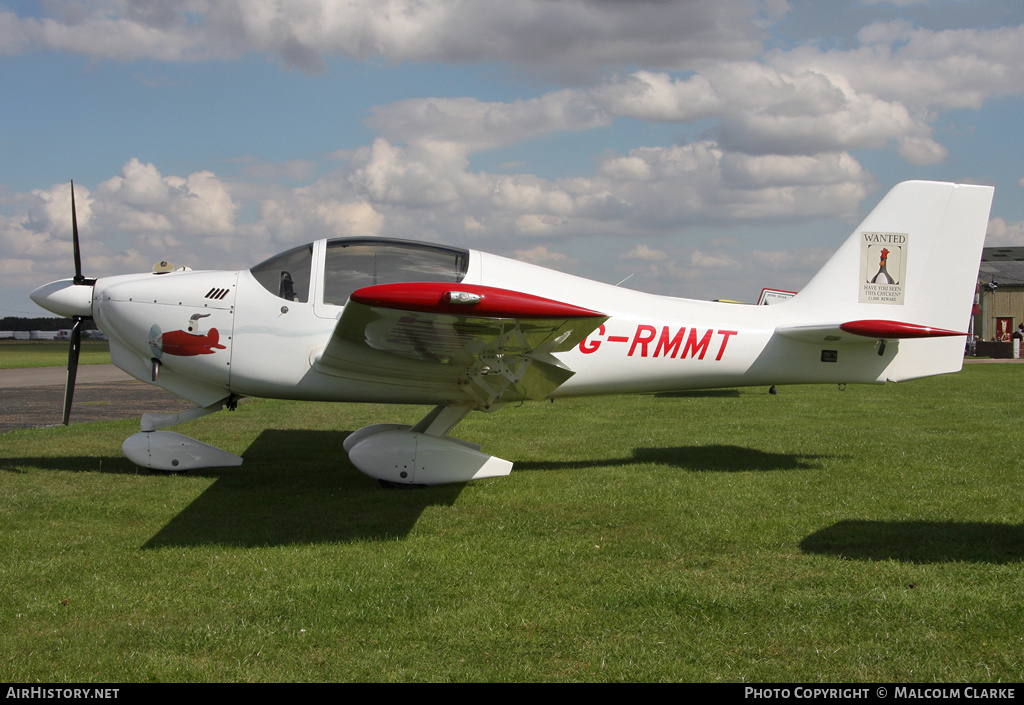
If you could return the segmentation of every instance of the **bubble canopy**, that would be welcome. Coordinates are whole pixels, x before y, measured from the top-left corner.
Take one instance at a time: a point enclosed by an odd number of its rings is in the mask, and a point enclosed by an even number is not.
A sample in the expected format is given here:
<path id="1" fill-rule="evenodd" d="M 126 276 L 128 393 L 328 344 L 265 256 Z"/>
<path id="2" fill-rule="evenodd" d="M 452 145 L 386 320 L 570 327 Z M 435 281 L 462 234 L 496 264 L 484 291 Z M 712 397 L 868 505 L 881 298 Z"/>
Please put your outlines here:
<path id="1" fill-rule="evenodd" d="M 432 282 L 459 283 L 465 277 L 469 256 L 468 250 L 440 245 L 396 239 L 370 238 L 338 238 L 325 241 L 323 264 L 315 265 L 313 244 L 304 245 L 279 254 L 251 268 L 251 273 L 263 287 L 276 296 L 289 301 L 304 303 L 309 301 L 314 266 L 322 266 L 321 273 L 323 297 L 322 304 L 344 305 L 353 291 L 368 286 L 409 282 Z"/>

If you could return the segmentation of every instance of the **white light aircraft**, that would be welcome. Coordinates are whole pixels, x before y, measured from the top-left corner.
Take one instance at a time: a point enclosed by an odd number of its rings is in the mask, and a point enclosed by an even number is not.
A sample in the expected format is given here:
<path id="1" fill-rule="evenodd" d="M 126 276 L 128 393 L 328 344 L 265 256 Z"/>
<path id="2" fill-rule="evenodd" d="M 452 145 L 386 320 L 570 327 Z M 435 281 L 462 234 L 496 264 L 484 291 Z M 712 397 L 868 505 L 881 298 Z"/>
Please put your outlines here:
<path id="1" fill-rule="evenodd" d="M 417 425 L 378 424 L 355 431 L 343 442 L 352 462 L 360 471 L 385 483 L 429 485 L 508 475 L 513 464 L 447 434 L 472 411 L 493 411 L 511 402 L 573 396 L 806 383 L 885 383 L 957 371 L 962 367 L 964 343 L 993 192 L 992 187 L 930 182 L 905 182 L 893 188 L 809 283 L 792 299 L 770 306 L 750 306 L 657 296 L 604 284 L 474 250 L 384 238 L 330 238 L 292 249 L 249 269 L 234 271 L 177 270 L 89 279 L 82 275 L 72 190 L 75 277 L 41 286 L 30 297 L 47 311 L 73 318 L 63 423 L 70 413 L 83 319 L 91 317 L 108 337 L 113 363 L 137 379 L 158 385 L 198 405 L 180 414 L 143 414 L 141 430 L 123 443 L 124 454 L 140 466 L 170 472 L 241 464 L 242 458 L 163 428 L 235 405 L 244 396 L 326 401 L 413 403 L 434 407 Z"/>

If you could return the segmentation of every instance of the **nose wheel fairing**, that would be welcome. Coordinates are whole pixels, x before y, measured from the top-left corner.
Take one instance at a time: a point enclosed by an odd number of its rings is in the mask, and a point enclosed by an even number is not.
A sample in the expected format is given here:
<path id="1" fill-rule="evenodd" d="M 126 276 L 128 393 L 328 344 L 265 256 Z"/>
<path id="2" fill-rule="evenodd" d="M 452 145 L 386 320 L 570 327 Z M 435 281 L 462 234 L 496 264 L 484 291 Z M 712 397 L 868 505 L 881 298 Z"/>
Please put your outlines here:
<path id="1" fill-rule="evenodd" d="M 162 472 L 184 472 L 189 470 L 213 467 L 223 467 L 240 466 L 243 461 L 241 457 L 177 433 L 164 431 L 149 431 L 135 434 L 124 441 L 122 451 L 126 457 L 138 466 Z"/>

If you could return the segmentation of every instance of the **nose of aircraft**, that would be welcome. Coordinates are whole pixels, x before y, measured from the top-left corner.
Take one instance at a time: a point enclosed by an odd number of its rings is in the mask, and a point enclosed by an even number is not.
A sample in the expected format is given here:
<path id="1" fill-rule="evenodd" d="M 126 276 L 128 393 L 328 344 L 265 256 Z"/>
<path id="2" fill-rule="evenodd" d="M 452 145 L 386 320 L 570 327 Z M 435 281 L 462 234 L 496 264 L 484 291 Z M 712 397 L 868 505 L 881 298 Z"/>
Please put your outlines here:
<path id="1" fill-rule="evenodd" d="M 92 284 L 76 284 L 74 280 L 70 278 L 52 282 L 38 288 L 30 294 L 30 298 L 41 307 L 57 315 L 70 318 L 75 316 L 88 317 L 92 315 L 93 290 Z"/>

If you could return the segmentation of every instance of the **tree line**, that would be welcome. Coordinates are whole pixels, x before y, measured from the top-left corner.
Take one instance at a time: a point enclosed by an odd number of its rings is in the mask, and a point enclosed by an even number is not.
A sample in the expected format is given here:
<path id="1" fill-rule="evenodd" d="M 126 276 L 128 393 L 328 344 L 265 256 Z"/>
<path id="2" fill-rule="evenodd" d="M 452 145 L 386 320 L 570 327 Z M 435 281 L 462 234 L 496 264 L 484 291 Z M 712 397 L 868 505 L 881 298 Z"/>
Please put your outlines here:
<path id="1" fill-rule="evenodd" d="M 11 331 L 53 331 L 70 329 L 74 322 L 68 318 L 40 317 L 31 318 L 25 317 L 2 317 L 0 321 L 0 330 Z M 83 324 L 83 330 L 97 330 L 95 323 L 90 319 L 86 319 Z"/>

